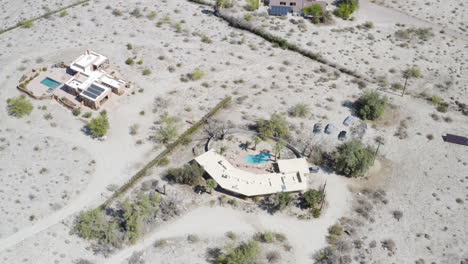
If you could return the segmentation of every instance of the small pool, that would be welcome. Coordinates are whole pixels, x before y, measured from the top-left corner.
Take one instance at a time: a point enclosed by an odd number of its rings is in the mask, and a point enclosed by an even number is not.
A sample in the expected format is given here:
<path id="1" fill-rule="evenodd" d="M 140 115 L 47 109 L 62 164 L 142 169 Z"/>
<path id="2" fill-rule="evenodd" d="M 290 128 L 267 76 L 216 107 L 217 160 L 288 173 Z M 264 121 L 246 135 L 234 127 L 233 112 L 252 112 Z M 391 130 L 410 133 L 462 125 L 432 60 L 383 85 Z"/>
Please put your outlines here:
<path id="1" fill-rule="evenodd" d="M 259 153 L 261 154 L 255 155 L 250 155 L 245 158 L 245 161 L 249 163 L 255 164 L 259 164 L 264 163 L 269 161 L 271 157 L 270 153 L 264 152 Z"/>
<path id="2" fill-rule="evenodd" d="M 61 85 L 61 83 L 54 80 L 48 77 L 46 78 L 42 81 L 41 80 L 41 84 L 45 85 L 50 88 L 48 91 L 49 92 L 53 91 L 55 89 Z"/>

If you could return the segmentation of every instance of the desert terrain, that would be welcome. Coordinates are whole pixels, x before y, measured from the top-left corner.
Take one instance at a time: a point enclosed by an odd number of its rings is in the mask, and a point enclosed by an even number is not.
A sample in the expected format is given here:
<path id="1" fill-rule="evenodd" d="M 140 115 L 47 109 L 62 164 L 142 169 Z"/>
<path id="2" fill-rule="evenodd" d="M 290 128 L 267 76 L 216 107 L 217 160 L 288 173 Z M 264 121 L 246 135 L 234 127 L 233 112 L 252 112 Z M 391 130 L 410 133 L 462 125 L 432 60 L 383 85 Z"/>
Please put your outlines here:
<path id="1" fill-rule="evenodd" d="M 240 0 L 226 14 L 243 20 L 246 13 L 253 15 L 249 22 L 321 56 L 334 64 L 351 69 L 370 81 L 361 80 L 293 51 L 280 48 L 259 36 L 231 26 L 221 18 L 214 16 L 212 7 L 183 0 L 163 1 L 119 1 L 100 0 L 69 8 L 65 16 L 55 15 L 35 21 L 31 28 L 20 27 L 0 35 L 0 210 L 0 263 L 211 263 L 209 249 L 249 240 L 259 232 L 274 232 L 282 235 L 272 243 L 262 243 L 258 263 L 272 263 L 268 253 L 278 252 L 277 263 L 314 263 L 317 252 L 329 245 L 328 228 L 337 222 L 346 230 L 336 244 L 340 263 L 465 263 L 468 259 L 468 147 L 444 142 L 441 137 L 447 133 L 468 136 L 468 117 L 460 111 L 460 103 L 468 104 L 467 5 L 453 2 L 426 4 L 420 1 L 378 1 L 374 3 L 362 0 L 352 22 L 335 17 L 332 25 L 316 25 L 298 16 L 279 17 L 267 16 L 266 7 L 248 13 Z M 179 133 L 187 129 L 226 96 L 232 96 L 232 103 L 215 116 L 220 120 L 230 120 L 238 129 L 248 129 L 258 118 L 268 118 L 274 113 L 288 113 L 293 105 L 302 103 L 310 106 L 310 113 L 304 117 L 287 116 L 294 145 L 301 147 L 306 138 L 326 151 L 332 151 L 340 144 L 335 135 L 313 134 L 312 127 L 316 122 L 336 124 L 337 131 L 348 129 L 341 122 L 354 112 L 348 103 L 356 100 L 367 89 L 375 90 L 388 98 L 389 106 L 380 121 L 356 120 L 356 124 L 368 124 L 362 142 L 376 147 L 376 136 L 385 139 L 374 165 L 363 178 L 347 178 L 326 169 L 310 176 L 311 185 L 315 188 L 327 181 L 327 205 L 319 218 L 301 219 L 295 207 L 271 215 L 252 201 L 232 198 L 220 192 L 196 194 L 190 186 L 167 183 L 163 176 L 168 168 L 180 167 L 195 157 L 193 150 L 205 145 L 206 135 L 203 129 L 194 134 L 191 141 L 168 156 L 168 164 L 154 168 L 123 196 L 131 198 L 147 190 L 148 183 L 167 187 L 165 199 L 173 199 L 180 207 L 176 215 L 156 219 L 145 226 L 143 236 L 134 243 L 103 254 L 91 241 L 82 239 L 71 231 L 80 212 L 97 207 L 166 147 L 152 138 L 166 114 L 175 119 Z M 6 99 L 21 95 L 16 87 L 25 70 L 59 62 L 71 62 L 87 49 L 109 56 L 110 64 L 133 86 L 115 101 L 104 106 L 111 126 L 104 142 L 94 139 L 82 131 L 89 118 L 77 116 L 54 100 L 30 100 L 35 107 L 30 116 L 19 118 L 9 116 Z M 69 4 L 74 1 L 30 2 L 8 0 L 0 3 L 2 29 Z M 414 36 L 402 39 L 395 36 L 396 32 L 410 27 L 433 28 L 426 41 Z M 402 97 L 395 83 L 405 83 L 402 70 L 417 65 L 423 77 L 408 80 L 407 94 Z M 435 94 L 448 104 L 447 112 L 439 112 L 436 105 L 427 99 Z M 198 68 L 205 72 L 201 80 L 187 80 L 186 76 Z M 128 57 L 143 63 L 131 65 L 125 63 Z M 99 112 L 86 109 L 95 118 Z M 360 26 L 371 21 L 372 27 Z M 402 212 L 396 219 L 394 211 Z"/>

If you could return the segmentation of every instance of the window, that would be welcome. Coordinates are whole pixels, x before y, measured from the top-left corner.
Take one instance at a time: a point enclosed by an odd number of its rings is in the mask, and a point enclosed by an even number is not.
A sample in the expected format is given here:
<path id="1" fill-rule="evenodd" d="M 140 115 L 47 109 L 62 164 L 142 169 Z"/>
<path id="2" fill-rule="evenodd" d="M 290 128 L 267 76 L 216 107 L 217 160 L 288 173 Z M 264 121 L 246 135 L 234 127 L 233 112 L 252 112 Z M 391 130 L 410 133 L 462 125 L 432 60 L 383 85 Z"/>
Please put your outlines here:
<path id="1" fill-rule="evenodd" d="M 280 2 L 280 5 L 286 5 L 286 2 Z"/>
<path id="2" fill-rule="evenodd" d="M 295 2 L 291 2 L 290 5 L 291 6 L 296 6 L 296 3 Z"/>

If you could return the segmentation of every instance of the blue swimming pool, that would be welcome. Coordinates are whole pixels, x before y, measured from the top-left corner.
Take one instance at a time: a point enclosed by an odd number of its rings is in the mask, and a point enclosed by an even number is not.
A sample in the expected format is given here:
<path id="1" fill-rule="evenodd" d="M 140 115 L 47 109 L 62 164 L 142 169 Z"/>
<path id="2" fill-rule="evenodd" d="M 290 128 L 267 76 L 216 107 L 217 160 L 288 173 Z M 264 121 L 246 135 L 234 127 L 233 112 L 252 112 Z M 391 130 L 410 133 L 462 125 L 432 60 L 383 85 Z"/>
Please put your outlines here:
<path id="1" fill-rule="evenodd" d="M 270 153 L 264 152 L 259 153 L 261 154 L 255 155 L 250 155 L 245 158 L 245 161 L 249 163 L 255 164 L 259 164 L 264 163 L 270 160 L 271 156 Z"/>
<path id="2" fill-rule="evenodd" d="M 45 85 L 51 89 L 47 90 L 50 92 L 55 89 L 61 85 L 62 84 L 58 82 L 48 77 L 46 78 L 42 81 L 41 80 L 41 84 Z"/>

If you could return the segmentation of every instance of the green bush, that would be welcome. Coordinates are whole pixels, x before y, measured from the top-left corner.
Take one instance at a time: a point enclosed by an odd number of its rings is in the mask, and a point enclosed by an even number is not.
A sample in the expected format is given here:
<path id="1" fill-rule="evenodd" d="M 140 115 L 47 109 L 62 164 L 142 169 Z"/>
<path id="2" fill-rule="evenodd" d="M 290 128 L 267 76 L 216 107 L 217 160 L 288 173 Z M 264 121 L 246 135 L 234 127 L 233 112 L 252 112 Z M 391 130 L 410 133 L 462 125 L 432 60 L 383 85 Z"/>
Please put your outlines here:
<path id="1" fill-rule="evenodd" d="M 321 201 L 323 197 L 323 193 L 317 190 L 313 189 L 309 189 L 309 190 L 303 193 L 301 197 L 302 198 L 303 206 L 307 208 L 313 208 L 317 206 Z"/>
<path id="2" fill-rule="evenodd" d="M 193 186 L 198 184 L 201 182 L 203 174 L 204 174 L 204 169 L 201 167 L 196 163 L 191 163 L 193 164 L 186 164 L 181 168 L 171 168 L 166 171 L 164 176 L 168 181 L 177 183 L 181 184 L 185 184 Z"/>
<path id="3" fill-rule="evenodd" d="M 346 20 L 349 19 L 351 14 L 358 9 L 359 5 L 358 0 L 343 0 L 338 6 L 338 7 L 335 11 L 335 15 L 342 18 Z"/>
<path id="4" fill-rule="evenodd" d="M 266 243 L 273 243 L 275 240 L 275 233 L 267 231 L 263 232 L 259 232 L 254 235 L 254 240 L 259 242 Z"/>
<path id="5" fill-rule="evenodd" d="M 247 0 L 247 8 L 249 11 L 253 11 L 258 9 L 260 5 L 259 0 Z"/>
<path id="6" fill-rule="evenodd" d="M 162 124 L 160 128 L 155 132 L 154 137 L 155 139 L 164 144 L 166 144 L 173 140 L 177 137 L 178 133 L 178 128 L 176 119 L 166 116 L 165 115 L 162 119 Z"/>
<path id="7" fill-rule="evenodd" d="M 133 65 L 134 64 L 134 60 L 131 58 L 129 58 L 124 62 L 128 65 Z"/>
<path id="8" fill-rule="evenodd" d="M 102 114 L 98 117 L 94 118 L 89 122 L 87 126 L 91 135 L 94 137 L 101 137 L 105 135 L 109 129 L 110 125 L 106 114 Z"/>
<path id="9" fill-rule="evenodd" d="M 328 233 L 331 235 L 339 236 L 343 233 L 343 229 L 340 225 L 336 224 L 331 226 L 328 228 Z"/>
<path id="10" fill-rule="evenodd" d="M 421 70 L 416 66 L 412 66 L 403 71 L 403 76 L 409 78 L 421 78 L 422 76 Z"/>
<path id="11" fill-rule="evenodd" d="M 257 120 L 256 125 L 258 133 L 259 131 L 261 139 L 266 139 L 269 137 L 275 137 L 285 139 L 289 138 L 289 125 L 284 116 L 280 114 L 276 113 L 270 117 L 270 120 L 262 119 Z"/>
<path id="12" fill-rule="evenodd" d="M 26 20 L 19 23 L 19 26 L 26 28 L 31 28 L 33 25 L 34 20 L 30 19 L 32 20 Z"/>
<path id="13" fill-rule="evenodd" d="M 62 11 L 59 15 L 60 17 L 64 17 L 68 15 L 68 12 L 66 10 Z"/>
<path id="14" fill-rule="evenodd" d="M 337 151 L 334 155 L 334 159 L 333 166 L 336 171 L 345 175 L 355 177 L 362 176 L 369 169 L 373 162 L 374 154 L 374 150 L 357 140 L 353 140 L 339 146 Z"/>
<path id="15" fill-rule="evenodd" d="M 190 75 L 189 73 L 189 78 L 193 80 L 199 80 L 204 77 L 205 73 L 199 68 L 196 68 Z"/>
<path id="16" fill-rule="evenodd" d="M 151 70 L 147 69 L 144 69 L 142 73 L 144 76 L 149 75 L 152 73 Z"/>
<path id="17" fill-rule="evenodd" d="M 86 212 L 82 212 L 79 216 L 73 230 L 77 235 L 85 239 L 95 239 L 101 243 L 108 244 L 114 242 L 117 236 L 118 232 L 118 226 L 115 222 L 111 222 L 106 219 L 102 211 L 98 209 L 94 209 Z"/>
<path id="18" fill-rule="evenodd" d="M 314 4 L 304 8 L 302 11 L 305 15 L 310 16 L 312 16 L 312 19 L 313 23 L 320 23 L 321 21 L 322 16 L 323 18 L 324 12 L 323 7 L 319 4 Z"/>
<path id="19" fill-rule="evenodd" d="M 255 261 L 259 254 L 261 250 L 257 242 L 252 240 L 251 241 L 245 242 L 236 247 L 232 244 L 228 245 L 225 249 L 225 253 L 220 254 L 216 259 L 215 264 L 255 264 Z"/>
<path id="20" fill-rule="evenodd" d="M 366 91 L 355 103 L 354 105 L 358 116 L 365 120 L 375 120 L 381 117 L 385 110 L 387 106 L 387 97 L 381 97 L 378 92 L 374 91 Z"/>
<path id="21" fill-rule="evenodd" d="M 26 115 L 30 115 L 33 109 L 33 105 L 32 104 L 25 96 L 21 95 L 21 96 L 15 98 L 11 98 L 7 99 L 7 105 L 8 113 L 13 116 L 18 117 L 22 117 Z"/>
<path id="22" fill-rule="evenodd" d="M 73 108 L 72 114 L 75 116 L 79 116 L 81 113 L 81 109 L 79 108 L 75 108 L 74 110 Z"/>

